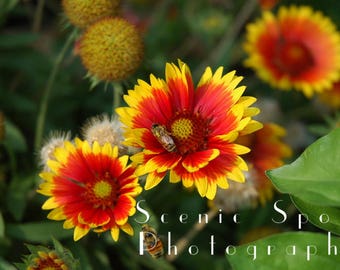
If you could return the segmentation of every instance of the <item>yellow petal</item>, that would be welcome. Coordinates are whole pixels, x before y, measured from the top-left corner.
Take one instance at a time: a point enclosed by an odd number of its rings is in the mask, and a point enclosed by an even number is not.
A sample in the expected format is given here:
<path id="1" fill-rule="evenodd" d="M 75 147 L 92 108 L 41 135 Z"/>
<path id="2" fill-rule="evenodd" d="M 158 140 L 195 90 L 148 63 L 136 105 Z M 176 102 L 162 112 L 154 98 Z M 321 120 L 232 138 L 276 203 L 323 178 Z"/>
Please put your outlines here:
<path id="1" fill-rule="evenodd" d="M 205 178 L 195 179 L 195 183 L 199 193 L 201 197 L 204 197 L 206 195 L 208 183 L 207 179 L 204 177 Z"/>
<path id="2" fill-rule="evenodd" d="M 101 153 L 104 155 L 111 156 L 112 152 L 112 148 L 110 144 L 111 143 L 105 143 L 101 150 Z"/>
<path id="3" fill-rule="evenodd" d="M 124 231 L 126 233 L 132 236 L 134 235 L 134 231 L 132 227 L 129 223 L 127 223 L 125 224 L 120 226 L 120 229 Z"/>
<path id="4" fill-rule="evenodd" d="M 181 179 L 180 175 L 179 175 L 173 170 L 170 171 L 170 175 L 169 182 L 172 183 L 177 183 L 181 181 Z"/>
<path id="5" fill-rule="evenodd" d="M 112 156 L 113 158 L 117 158 L 119 154 L 119 151 L 118 146 L 114 146 L 112 150 Z"/>
<path id="6" fill-rule="evenodd" d="M 38 188 L 37 193 L 39 193 L 46 196 L 52 196 L 52 190 L 51 192 L 52 187 L 53 187 L 51 183 L 41 183 L 39 186 L 39 190 Z"/>
<path id="7" fill-rule="evenodd" d="M 122 156 L 118 158 L 119 162 L 124 169 L 127 165 L 129 158 L 129 156 L 125 155 L 123 156 Z"/>
<path id="8" fill-rule="evenodd" d="M 158 185 L 163 179 L 166 173 L 162 173 L 160 174 L 156 172 L 152 172 L 150 173 L 149 173 L 146 179 L 146 183 L 144 189 L 147 190 L 148 190 Z"/>
<path id="9" fill-rule="evenodd" d="M 241 169 L 240 170 L 244 171 L 248 171 L 248 166 L 246 162 L 239 156 L 237 156 L 237 163 L 236 161 L 237 166 Z"/>
<path id="10" fill-rule="evenodd" d="M 110 231 L 112 239 L 115 241 L 118 241 L 119 237 L 119 231 L 120 231 L 118 226 L 113 226 Z"/>
<path id="11" fill-rule="evenodd" d="M 92 153 L 96 155 L 99 155 L 97 154 L 101 153 L 101 147 L 99 143 L 97 142 L 99 141 L 94 141 L 92 145 Z"/>
<path id="12" fill-rule="evenodd" d="M 202 76 L 201 77 L 200 82 L 199 80 L 198 87 L 200 87 L 202 85 L 206 84 L 210 79 L 211 81 L 212 75 L 212 71 L 210 67 L 207 67 L 204 72 Z"/>
<path id="13" fill-rule="evenodd" d="M 215 182 L 213 183 L 212 182 L 208 183 L 208 185 L 206 195 L 207 199 L 212 200 L 213 200 L 216 194 L 217 186 Z"/>
<path id="14" fill-rule="evenodd" d="M 227 189 L 229 186 L 228 181 L 226 177 L 227 176 L 221 176 L 217 178 L 216 181 L 217 185 L 221 188 L 223 189 Z"/>
<path id="15" fill-rule="evenodd" d="M 240 136 L 246 135 L 254 132 L 262 128 L 263 126 L 264 125 L 259 122 L 255 120 L 251 120 L 244 129 L 240 131 Z"/>
<path id="16" fill-rule="evenodd" d="M 242 86 L 238 87 L 234 89 L 232 95 L 233 93 L 233 100 L 235 103 L 240 99 L 246 88 L 245 86 Z"/>
<path id="17" fill-rule="evenodd" d="M 86 141 L 84 141 L 83 145 L 82 143 L 82 148 L 81 148 L 84 155 L 86 155 L 92 153 L 92 150 L 88 142 Z"/>
<path id="18" fill-rule="evenodd" d="M 57 209 L 53 209 L 48 215 L 47 218 L 54 220 L 64 220 L 66 217 L 64 213 L 61 208 L 55 208 Z"/>
<path id="19" fill-rule="evenodd" d="M 60 205 L 56 202 L 54 197 L 49 197 L 51 198 L 48 198 L 42 206 L 42 209 L 45 210 L 53 209 L 59 207 Z"/>
<path id="20" fill-rule="evenodd" d="M 65 148 L 68 152 L 73 153 L 76 151 L 75 145 L 70 141 L 66 141 L 65 140 L 64 145 Z M 78 138 L 77 138 L 74 140 L 79 142 L 78 143 L 82 141 Z"/>
<path id="21" fill-rule="evenodd" d="M 236 154 L 240 155 L 245 154 L 250 152 L 250 149 L 247 147 L 239 144 L 235 144 L 232 146 L 234 146 L 233 148 Z"/>
<path id="22" fill-rule="evenodd" d="M 54 174 L 50 172 L 41 172 L 39 175 L 41 178 L 48 182 L 52 182 L 53 180 Z"/>
<path id="23" fill-rule="evenodd" d="M 63 164 L 65 164 L 67 161 L 69 155 L 69 151 L 64 148 L 60 147 L 57 147 L 54 152 L 54 156 L 56 159 L 58 161 Z"/>
<path id="24" fill-rule="evenodd" d="M 83 229 L 85 228 L 81 228 L 77 226 L 76 226 L 74 230 L 74 234 L 73 237 L 74 241 L 77 241 L 83 237 L 88 233 L 90 229 L 89 228 Z"/>
<path id="25" fill-rule="evenodd" d="M 54 160 L 48 160 L 47 163 L 48 166 L 53 172 L 58 173 L 60 166 L 61 166 L 60 163 Z"/>
<path id="26" fill-rule="evenodd" d="M 189 188 L 193 185 L 194 181 L 193 183 L 192 179 L 184 178 L 182 181 L 184 187 L 187 188 Z"/>
<path id="27" fill-rule="evenodd" d="M 64 221 L 63 226 L 64 229 L 71 229 L 75 227 L 75 225 L 71 219 L 68 219 Z"/>
<path id="28" fill-rule="evenodd" d="M 227 175 L 229 179 L 234 180 L 234 181 L 242 183 L 245 182 L 245 178 L 244 174 L 240 169 L 236 167 L 236 168 L 233 169 L 231 173 L 227 173 L 229 174 Z"/>

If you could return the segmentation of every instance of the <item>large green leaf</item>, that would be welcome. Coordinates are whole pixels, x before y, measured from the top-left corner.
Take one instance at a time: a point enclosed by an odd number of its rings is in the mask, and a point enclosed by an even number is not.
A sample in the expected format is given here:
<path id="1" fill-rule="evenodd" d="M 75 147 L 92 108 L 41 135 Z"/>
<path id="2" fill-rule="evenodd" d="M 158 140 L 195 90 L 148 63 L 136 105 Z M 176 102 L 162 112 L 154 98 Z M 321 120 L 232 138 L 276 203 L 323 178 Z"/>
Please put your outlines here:
<path id="1" fill-rule="evenodd" d="M 334 233 L 340 236 L 340 209 L 334 207 L 320 206 L 309 203 L 307 203 L 300 199 L 296 197 L 292 196 L 291 198 L 296 207 L 300 210 L 299 211 L 305 215 L 304 219 L 308 218 L 308 221 L 312 223 L 316 226 L 323 229 Z"/>
<path id="2" fill-rule="evenodd" d="M 338 207 L 340 206 L 340 134 L 340 128 L 337 128 L 327 135 L 318 140 L 307 148 L 299 158 L 292 163 L 273 170 L 266 171 L 268 176 L 279 191 L 283 193 L 287 193 L 296 197 L 308 203 L 321 206 Z"/>
<path id="3" fill-rule="evenodd" d="M 340 255 L 334 255 L 334 248 L 332 247 L 331 251 L 328 255 L 328 236 L 323 234 L 306 232 L 290 232 L 275 235 L 247 244 L 238 247 L 234 250 L 230 249 L 230 253 L 227 257 L 233 268 L 233 270 L 259 270 L 273 270 L 271 269 L 282 270 L 309 269 L 309 270 L 330 269 L 339 269 L 340 261 Z M 330 235 L 330 245 L 335 246 L 339 249 L 340 245 L 340 238 Z M 271 251 L 268 255 L 268 245 Z"/>

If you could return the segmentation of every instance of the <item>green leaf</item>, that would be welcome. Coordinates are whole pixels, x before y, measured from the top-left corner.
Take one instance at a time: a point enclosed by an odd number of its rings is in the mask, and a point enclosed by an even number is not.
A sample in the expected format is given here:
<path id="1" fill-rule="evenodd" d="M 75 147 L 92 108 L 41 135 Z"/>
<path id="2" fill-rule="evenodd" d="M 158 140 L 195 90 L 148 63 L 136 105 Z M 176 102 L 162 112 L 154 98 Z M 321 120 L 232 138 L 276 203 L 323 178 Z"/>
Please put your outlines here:
<path id="1" fill-rule="evenodd" d="M 5 121 L 5 130 L 6 134 L 5 135 L 4 144 L 9 148 L 15 151 L 20 152 L 24 152 L 27 150 L 27 146 L 25 138 L 23 134 L 16 125 L 15 125 L 7 119 Z"/>
<path id="2" fill-rule="evenodd" d="M 37 175 L 33 175 L 24 177 L 19 176 L 15 176 L 12 180 L 6 194 L 6 205 L 9 211 L 17 221 L 21 220 L 25 211 L 28 200 L 27 200 L 29 192 L 34 184 L 34 180 L 36 176 Z"/>
<path id="3" fill-rule="evenodd" d="M 296 197 L 292 196 L 291 198 L 293 202 L 300 212 L 307 216 L 309 222 L 320 228 L 334 233 L 340 236 L 340 209 L 333 207 L 320 206 L 304 202 L 304 201 Z"/>
<path id="4" fill-rule="evenodd" d="M 308 147 L 299 158 L 292 163 L 273 170 L 267 171 L 267 174 L 275 186 L 280 192 L 290 194 L 306 202 L 314 205 L 334 207 L 340 206 L 340 142 L 340 128 L 337 128 L 327 135 L 318 140 Z"/>
<path id="5" fill-rule="evenodd" d="M 0 256 L 0 269 L 3 270 L 1 269 L 12 270 L 16 270 L 16 268 L 10 263 L 6 261 L 2 258 Z"/>
<path id="6" fill-rule="evenodd" d="M 301 269 L 317 270 L 322 269 L 337 269 L 340 264 L 340 256 L 334 254 L 334 248 L 333 246 L 328 254 L 328 240 L 330 241 L 331 245 L 337 247 L 337 252 L 339 252 L 340 244 L 340 238 L 332 236 L 328 239 L 328 236 L 323 234 L 306 232 L 289 232 L 275 235 L 258 240 L 254 242 L 237 247 L 233 253 L 231 248 L 230 253 L 227 257 L 232 266 L 232 270 L 255 270 L 259 269 L 264 270 L 270 270 L 274 269 L 278 270 Z M 268 245 L 271 249 L 268 255 Z"/>
<path id="7" fill-rule="evenodd" d="M 74 230 L 65 230 L 60 222 L 50 221 L 42 221 L 40 222 L 35 222 L 20 224 L 8 224 L 6 228 L 6 233 L 11 237 L 20 240 L 31 242 L 51 242 L 52 237 L 58 239 L 71 238 Z"/>

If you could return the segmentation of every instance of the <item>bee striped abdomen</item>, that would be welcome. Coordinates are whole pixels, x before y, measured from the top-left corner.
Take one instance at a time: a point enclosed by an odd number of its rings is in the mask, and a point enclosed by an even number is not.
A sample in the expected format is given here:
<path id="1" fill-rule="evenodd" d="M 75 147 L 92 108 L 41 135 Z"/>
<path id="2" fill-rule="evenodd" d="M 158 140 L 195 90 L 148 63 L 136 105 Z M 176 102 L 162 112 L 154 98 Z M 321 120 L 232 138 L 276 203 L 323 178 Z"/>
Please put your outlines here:
<path id="1" fill-rule="evenodd" d="M 158 235 L 157 234 L 156 230 L 150 226 L 145 224 L 142 228 L 143 234 L 144 239 L 143 240 L 145 249 L 151 256 L 153 258 L 157 259 L 163 256 L 164 252 L 163 244 Z"/>

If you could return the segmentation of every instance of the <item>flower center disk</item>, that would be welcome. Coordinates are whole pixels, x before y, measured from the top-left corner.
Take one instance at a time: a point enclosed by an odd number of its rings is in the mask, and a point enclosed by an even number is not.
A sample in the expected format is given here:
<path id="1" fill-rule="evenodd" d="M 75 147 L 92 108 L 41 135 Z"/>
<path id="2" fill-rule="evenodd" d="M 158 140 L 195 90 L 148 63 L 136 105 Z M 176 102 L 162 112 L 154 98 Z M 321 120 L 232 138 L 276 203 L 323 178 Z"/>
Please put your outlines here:
<path id="1" fill-rule="evenodd" d="M 309 50 L 304 44 L 297 42 L 283 41 L 277 46 L 277 50 L 274 61 L 278 68 L 287 73 L 293 76 L 296 76 L 314 66 L 314 60 L 313 56 Z"/>
<path id="2" fill-rule="evenodd" d="M 99 180 L 93 183 L 90 183 L 86 185 L 86 191 L 85 196 L 89 203 L 93 205 L 95 209 L 96 208 L 104 208 L 102 209 L 113 207 L 118 199 L 117 188 L 113 180 L 115 179 L 111 179 L 107 174 L 103 179 L 99 179 Z"/>
<path id="3" fill-rule="evenodd" d="M 112 186 L 107 182 L 102 180 L 96 183 L 93 188 L 94 194 L 96 197 L 102 199 L 109 196 L 111 194 L 112 190 Z"/>
<path id="4" fill-rule="evenodd" d="M 171 135 L 174 140 L 176 144 L 178 151 L 181 155 L 194 152 L 199 151 L 206 149 L 208 130 L 208 122 L 204 119 L 197 113 L 192 115 L 185 111 L 176 114 L 174 118 L 172 119 L 168 125 Z"/>

